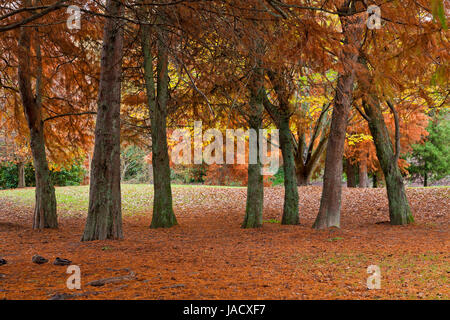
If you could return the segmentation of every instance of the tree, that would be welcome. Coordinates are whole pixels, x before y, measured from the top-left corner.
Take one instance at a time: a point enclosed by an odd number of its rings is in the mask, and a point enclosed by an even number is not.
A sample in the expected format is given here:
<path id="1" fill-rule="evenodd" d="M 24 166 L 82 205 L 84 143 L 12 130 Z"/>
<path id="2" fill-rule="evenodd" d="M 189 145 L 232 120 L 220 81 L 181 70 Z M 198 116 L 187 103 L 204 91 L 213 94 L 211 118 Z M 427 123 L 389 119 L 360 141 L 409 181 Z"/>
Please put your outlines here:
<path id="1" fill-rule="evenodd" d="M 252 138 L 256 140 L 256 147 L 253 151 L 256 152 L 256 163 L 249 163 L 248 168 L 248 176 L 247 195 L 245 216 L 242 224 L 242 228 L 253 228 L 262 227 L 263 221 L 264 188 L 262 170 L 263 167 L 261 162 L 260 155 L 261 142 L 259 131 L 262 127 L 264 107 L 264 72 L 261 63 L 261 44 L 260 42 L 255 45 L 253 54 L 254 60 L 251 65 L 255 66 L 252 70 L 252 74 L 248 90 L 250 97 L 248 105 L 249 109 L 243 112 L 247 117 L 247 122 L 250 128 L 257 136 Z"/>
<path id="2" fill-rule="evenodd" d="M 418 175 L 422 177 L 424 186 L 428 186 L 429 182 L 436 181 L 450 175 L 450 147 L 448 141 L 450 141 L 450 122 L 448 118 L 449 112 L 442 109 L 429 123 L 427 130 L 429 134 L 423 144 L 414 144 L 412 147 L 412 151 L 408 156 L 411 160 L 411 164 L 408 168 L 409 172 L 414 175 Z"/>
<path id="3" fill-rule="evenodd" d="M 82 241 L 113 239 L 123 239 L 122 224 L 120 174 L 120 114 L 123 47 L 123 29 L 122 22 L 119 17 L 123 16 L 124 8 L 122 1 L 107 0 L 105 13 L 109 16 L 105 20 L 102 52 L 100 81 L 99 86 L 97 120 L 95 131 L 95 144 L 91 167 L 89 202 L 89 210 Z"/>
<path id="4" fill-rule="evenodd" d="M 371 101 L 364 104 L 364 109 L 369 121 L 369 127 L 373 137 L 377 152 L 377 155 L 386 180 L 386 184 L 389 203 L 389 211 L 391 224 L 398 225 L 408 224 L 414 221 L 405 191 L 403 180 L 398 164 L 399 156 L 400 152 L 399 148 L 400 144 L 396 143 L 395 153 L 381 110 L 380 103 L 376 97 L 372 96 Z"/>
<path id="5" fill-rule="evenodd" d="M 35 94 L 33 94 L 31 79 L 32 72 L 31 65 L 31 32 L 23 27 L 21 27 L 20 31 L 18 51 L 18 77 L 19 87 L 24 113 L 27 120 L 30 136 L 30 145 L 32 152 L 36 178 L 36 201 L 33 222 L 33 229 L 54 228 L 58 227 L 56 208 L 56 201 L 55 190 L 50 177 L 50 172 L 47 159 L 46 152 L 44 130 L 44 122 L 42 116 L 42 60 L 40 44 L 36 38 L 34 50 L 37 58 L 36 74 Z M 24 7 L 29 7 L 31 4 L 31 0 L 24 0 Z"/>
<path id="6" fill-rule="evenodd" d="M 357 181 L 358 167 L 354 162 L 355 160 L 350 158 L 346 158 L 344 164 L 345 171 L 347 180 L 347 187 L 350 188 L 356 188 L 357 186 Z"/>
<path id="7" fill-rule="evenodd" d="M 333 111 L 326 155 L 325 167 L 322 196 L 318 215 L 312 228 L 321 229 L 332 227 L 340 227 L 340 218 L 342 183 L 342 175 L 343 165 L 342 163 L 348 118 L 351 108 L 353 96 L 353 90 L 355 78 L 355 66 L 359 56 L 359 48 L 361 44 L 363 19 L 359 16 L 355 15 L 356 9 L 354 1 L 348 1 L 340 10 L 340 19 L 345 40 L 345 45 L 341 56 L 342 70 L 338 75 L 337 86 L 335 96 L 333 103 Z"/>
<path id="8" fill-rule="evenodd" d="M 303 104 L 302 106 L 300 123 L 297 124 L 297 137 L 294 143 L 294 150 L 297 180 L 297 184 L 300 186 L 305 186 L 309 184 L 314 173 L 321 168 L 320 164 L 326 149 L 329 135 L 330 121 L 328 113 L 329 111 L 330 103 L 322 107 L 317 118 L 312 117 L 312 128 L 308 131 L 302 123 L 307 118 L 304 112 Z M 309 136 L 309 141 L 307 140 L 307 136 Z"/>
<path id="9" fill-rule="evenodd" d="M 283 158 L 284 186 L 285 191 L 282 220 L 282 224 L 289 225 L 295 225 L 299 224 L 299 198 L 297 186 L 297 180 L 294 153 L 294 148 L 292 134 L 290 127 L 290 120 L 294 112 L 292 105 L 288 102 L 293 90 L 291 89 L 286 78 L 289 73 L 286 69 L 277 71 L 269 70 L 267 73 L 277 98 L 278 105 L 274 105 L 266 98 L 264 101 L 264 105 L 280 132 L 280 147 L 282 152 Z"/>
<path id="10" fill-rule="evenodd" d="M 169 89 L 169 53 L 168 49 L 169 43 L 169 31 L 165 21 L 165 12 L 158 9 L 156 20 L 158 24 L 151 29 L 147 26 L 143 26 L 142 33 L 142 51 L 144 58 L 144 74 L 148 105 L 151 122 L 153 179 L 154 189 L 153 214 L 150 228 L 158 228 L 162 227 L 166 228 L 174 226 L 177 222 L 172 205 L 172 194 L 170 180 L 170 171 L 166 129 L 168 112 L 167 108 Z M 157 47 L 157 60 L 156 85 L 155 83 L 153 67 L 153 58 L 151 48 L 151 31 L 155 31 Z"/>

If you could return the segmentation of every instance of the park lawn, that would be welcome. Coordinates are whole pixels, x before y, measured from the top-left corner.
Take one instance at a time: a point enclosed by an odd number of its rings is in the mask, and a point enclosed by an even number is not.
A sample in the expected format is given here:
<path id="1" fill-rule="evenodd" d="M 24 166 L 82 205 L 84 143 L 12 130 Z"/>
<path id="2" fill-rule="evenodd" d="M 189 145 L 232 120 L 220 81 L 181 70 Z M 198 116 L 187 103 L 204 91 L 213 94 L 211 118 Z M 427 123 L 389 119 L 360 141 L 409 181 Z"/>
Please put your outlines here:
<path id="1" fill-rule="evenodd" d="M 32 231 L 31 224 L 35 189 L 10 190 L 0 191 L 0 257 L 5 258 L 9 263 L 0 267 L 0 299 L 49 299 L 58 294 L 73 299 L 450 299 L 449 280 L 450 270 L 449 239 L 450 188 L 411 188 L 407 191 L 416 222 L 408 226 L 391 226 L 385 223 L 388 219 L 388 206 L 384 189 L 343 189 L 341 229 L 316 231 L 310 229 L 319 208 L 321 187 L 300 187 L 300 226 L 284 226 L 280 224 L 283 201 L 283 187 L 265 188 L 264 226 L 256 230 L 244 230 L 240 228 L 245 209 L 246 189 L 198 186 L 173 186 L 174 207 L 179 225 L 169 229 L 150 230 L 152 198 L 152 185 L 122 185 L 125 240 L 117 241 L 98 241 L 83 243 L 79 241 L 83 230 L 88 203 L 88 186 L 56 188 L 60 228 L 56 230 Z M 82 290 L 72 291 L 66 288 L 66 268 L 52 265 L 52 261 L 56 256 L 69 259 L 82 269 Z M 368 265 L 378 265 L 381 270 L 381 290 L 368 290 L 366 285 Z M 131 270 L 137 277 L 98 287 L 87 285 L 92 280 L 128 275 Z M 49 259 L 50 263 L 39 265 L 31 263 L 31 256 L 39 254 Z"/>
<path id="2" fill-rule="evenodd" d="M 122 192 L 122 204 L 123 212 L 124 216 L 148 213 L 152 205 L 153 197 L 153 186 L 148 184 L 122 184 L 121 188 Z M 71 186 L 69 187 L 56 187 L 56 195 L 59 212 L 66 216 L 83 214 L 88 211 L 89 193 L 89 186 Z M 206 199 L 205 194 L 196 192 L 197 188 L 206 189 L 210 188 L 217 189 L 227 189 L 229 188 L 246 189 L 242 187 L 214 186 L 176 185 L 172 185 L 174 200 L 174 206 L 185 205 L 191 202 L 204 202 Z M 28 206 L 33 206 L 35 202 L 35 197 L 34 188 L 25 188 L 23 189 L 0 190 L 0 198 L 9 199 L 16 203 L 19 203 Z"/>

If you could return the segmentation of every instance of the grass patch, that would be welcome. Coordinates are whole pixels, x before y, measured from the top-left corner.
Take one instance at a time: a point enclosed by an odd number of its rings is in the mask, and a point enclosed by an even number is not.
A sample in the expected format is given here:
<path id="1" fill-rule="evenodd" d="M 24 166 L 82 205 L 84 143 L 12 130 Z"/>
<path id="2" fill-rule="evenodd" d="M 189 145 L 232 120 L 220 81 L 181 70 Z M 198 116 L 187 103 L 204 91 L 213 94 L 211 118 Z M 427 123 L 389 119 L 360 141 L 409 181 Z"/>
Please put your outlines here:
<path id="1" fill-rule="evenodd" d="M 121 186 L 122 198 L 122 211 L 124 216 L 133 215 L 146 214 L 152 211 L 153 203 L 153 185 L 143 184 L 124 184 Z M 67 187 L 56 187 L 55 189 L 58 208 L 58 213 L 64 216 L 85 215 L 88 209 L 89 203 L 89 186 L 71 186 Z M 213 186 L 193 185 L 172 185 L 174 206 L 195 203 L 201 204 L 211 200 L 209 194 L 203 194 L 199 189 L 207 188 L 208 189 L 241 189 L 246 187 Z M 0 199 L 4 199 L 30 207 L 33 207 L 35 203 L 35 188 L 26 188 L 22 189 L 0 190 Z M 222 196 L 224 201 L 227 200 L 225 196 Z M 223 199 L 214 199 L 218 201 Z"/>
<path id="2" fill-rule="evenodd" d="M 271 219 L 267 220 L 264 220 L 263 223 L 267 223 L 278 224 L 282 223 L 278 220 L 276 219 Z"/>

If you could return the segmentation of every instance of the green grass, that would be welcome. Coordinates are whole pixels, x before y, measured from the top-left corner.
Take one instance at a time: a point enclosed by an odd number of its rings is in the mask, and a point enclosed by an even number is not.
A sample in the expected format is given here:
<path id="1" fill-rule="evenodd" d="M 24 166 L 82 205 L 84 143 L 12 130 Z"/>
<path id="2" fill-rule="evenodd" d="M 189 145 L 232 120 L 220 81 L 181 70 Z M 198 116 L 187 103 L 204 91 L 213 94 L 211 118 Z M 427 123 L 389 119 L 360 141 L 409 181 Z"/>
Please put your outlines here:
<path id="1" fill-rule="evenodd" d="M 268 220 L 264 220 L 263 223 L 269 223 L 278 224 L 282 222 L 276 219 L 270 219 Z"/>
<path id="2" fill-rule="evenodd" d="M 153 201 L 153 186 L 146 184 L 124 184 L 121 186 L 122 194 L 122 209 L 124 215 L 132 215 L 149 213 L 152 209 Z M 84 214 L 88 211 L 89 197 L 89 186 L 71 186 L 69 187 L 56 187 L 56 195 L 58 207 L 58 212 L 64 215 L 77 215 Z M 241 187 L 216 186 L 178 185 L 172 185 L 174 205 L 184 205 L 195 202 L 200 204 L 210 200 L 210 196 L 202 194 L 199 188 L 214 188 L 218 189 L 241 188 Z M 33 207 L 35 202 L 35 195 L 34 188 L 2 190 L 0 190 L 0 199 L 6 199 L 26 206 Z"/>

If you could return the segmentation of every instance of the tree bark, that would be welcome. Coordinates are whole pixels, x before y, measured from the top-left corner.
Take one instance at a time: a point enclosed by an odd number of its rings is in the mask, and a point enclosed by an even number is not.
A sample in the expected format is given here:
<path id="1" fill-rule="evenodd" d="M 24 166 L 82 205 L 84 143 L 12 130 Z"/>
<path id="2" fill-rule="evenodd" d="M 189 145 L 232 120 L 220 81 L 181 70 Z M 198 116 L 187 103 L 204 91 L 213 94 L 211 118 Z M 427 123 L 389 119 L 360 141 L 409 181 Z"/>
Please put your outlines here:
<path id="1" fill-rule="evenodd" d="M 327 146 L 322 196 L 320 206 L 319 213 L 312 228 L 321 229 L 332 227 L 340 227 L 341 191 L 342 193 L 342 163 L 345 141 L 345 136 L 347 125 L 347 121 L 349 114 L 352 98 L 354 74 L 347 75 L 340 75 L 338 81 L 329 137 Z"/>
<path id="2" fill-rule="evenodd" d="M 248 164 L 248 178 L 247 189 L 246 210 L 244 220 L 242 224 L 242 228 L 257 228 L 262 226 L 263 222 L 264 187 L 263 181 L 262 168 L 263 168 L 260 157 L 260 151 L 261 141 L 259 139 L 259 131 L 262 127 L 263 109 L 264 111 L 263 100 L 263 94 L 264 94 L 261 80 L 262 74 L 260 68 L 254 73 L 260 78 L 255 80 L 253 86 L 250 90 L 250 108 L 248 120 L 250 129 L 253 129 L 256 135 L 256 158 L 257 160 L 255 164 Z"/>
<path id="3" fill-rule="evenodd" d="M 310 184 L 309 177 L 307 176 L 305 176 L 305 172 L 298 170 L 296 172 L 297 182 L 297 186 L 308 186 Z"/>
<path id="4" fill-rule="evenodd" d="M 151 120 L 152 154 L 153 180 L 154 187 L 153 216 L 150 228 L 168 228 L 178 224 L 173 210 L 171 184 L 170 179 L 170 166 L 167 139 L 167 112 L 168 90 L 169 81 L 168 74 L 168 30 L 163 26 L 156 26 L 158 40 L 157 69 L 157 78 L 156 95 L 155 92 L 155 87 L 153 67 L 153 62 L 150 45 L 150 28 L 144 25 L 142 37 L 142 47 L 144 58 L 144 72 L 149 110 Z"/>
<path id="5" fill-rule="evenodd" d="M 281 115 L 279 123 L 280 137 L 280 145 L 283 157 L 284 181 L 284 191 L 285 189 L 284 201 L 283 214 L 281 223 L 285 225 L 295 225 L 299 224 L 299 198 L 297 185 L 297 181 L 291 133 L 289 125 L 289 117 Z"/>
<path id="6" fill-rule="evenodd" d="M 23 162 L 19 162 L 17 165 L 18 169 L 18 188 L 23 188 L 26 186 L 25 179 L 25 167 Z"/>
<path id="7" fill-rule="evenodd" d="M 252 126 L 251 124 L 250 128 L 256 131 L 257 147 L 257 164 L 248 164 L 248 178 L 247 191 L 246 210 L 244 220 L 242 224 L 242 228 L 260 228 L 263 224 L 263 212 L 264 194 L 263 175 L 260 173 L 263 167 L 261 163 L 259 154 L 260 144 L 258 133 L 262 123 L 261 118 L 251 119 Z"/>
<path id="8" fill-rule="evenodd" d="M 120 19 L 114 18 L 123 15 L 123 6 L 121 1 L 108 0 L 106 4 L 106 14 L 111 17 L 106 18 L 104 29 L 98 101 L 98 111 L 95 132 L 95 144 L 91 167 L 89 210 L 82 241 L 86 241 L 123 238 L 121 204 L 120 167 L 120 119 L 121 85 L 123 45 L 123 30 Z"/>
<path id="9" fill-rule="evenodd" d="M 389 204 L 389 208 L 390 220 L 392 225 L 401 225 L 408 224 L 414 221 L 409 205 L 404 186 L 403 180 L 393 148 L 389 133 L 385 123 L 379 102 L 376 96 L 371 95 L 370 103 L 364 103 L 364 109 L 369 119 L 369 126 L 376 148 L 377 156 L 385 177 Z"/>
<path id="10" fill-rule="evenodd" d="M 18 51 L 18 73 L 19 89 L 22 101 L 24 112 L 30 132 L 30 147 L 32 152 L 36 183 L 35 196 L 36 200 L 33 221 L 33 229 L 54 228 L 58 227 L 57 219 L 55 190 L 51 180 L 49 167 L 46 154 L 44 130 L 44 123 L 42 118 L 41 89 L 42 74 L 36 74 L 36 96 L 33 95 L 31 81 L 31 55 L 30 57 L 31 47 L 30 30 L 22 27 L 20 31 Z M 42 70 L 40 66 L 37 66 L 38 73 Z M 25 5 L 29 6 L 31 2 L 27 1 Z"/>
<path id="11" fill-rule="evenodd" d="M 369 186 L 369 182 L 367 164 L 367 159 L 361 159 L 361 160 L 359 163 L 359 187 L 362 188 L 366 188 Z"/>
<path id="12" fill-rule="evenodd" d="M 373 172 L 372 179 L 372 186 L 373 188 L 377 188 L 378 186 L 378 176 L 377 172 Z"/>
<path id="13" fill-rule="evenodd" d="M 314 224 L 313 228 L 318 229 L 322 229 L 330 227 L 340 227 L 340 217 L 343 167 L 342 163 L 348 118 L 352 102 L 353 88 L 355 75 L 354 66 L 358 59 L 358 47 L 362 37 L 362 19 L 359 17 L 340 16 L 342 26 L 345 37 L 345 41 L 348 47 L 343 50 L 342 62 L 344 70 L 343 73 L 339 74 L 334 102 L 331 125 L 326 154 L 325 168 L 322 195 L 319 212 Z M 354 6 L 345 9 L 350 14 L 355 11 Z"/>
<path id="14" fill-rule="evenodd" d="M 345 167 L 346 171 L 347 181 L 347 187 L 350 188 L 356 188 L 357 186 L 357 181 L 356 177 L 357 173 L 357 166 L 354 164 L 350 163 L 350 159 L 346 159 Z"/>
<path id="15" fill-rule="evenodd" d="M 277 96 L 278 103 L 278 107 L 272 104 L 268 99 L 265 92 L 263 98 L 263 105 L 271 116 L 279 130 L 280 136 L 280 146 L 283 158 L 284 180 L 284 200 L 282 220 L 282 224 L 287 225 L 295 225 L 299 224 L 299 200 L 297 184 L 297 176 L 294 149 L 294 142 L 289 124 L 292 113 L 289 106 L 289 94 L 286 82 L 282 72 L 278 71 L 268 70 L 267 74 L 270 79 Z M 297 160 L 303 161 L 301 157 Z M 302 169 L 307 169 L 303 165 Z M 309 171 L 301 170 L 306 173 Z"/>

